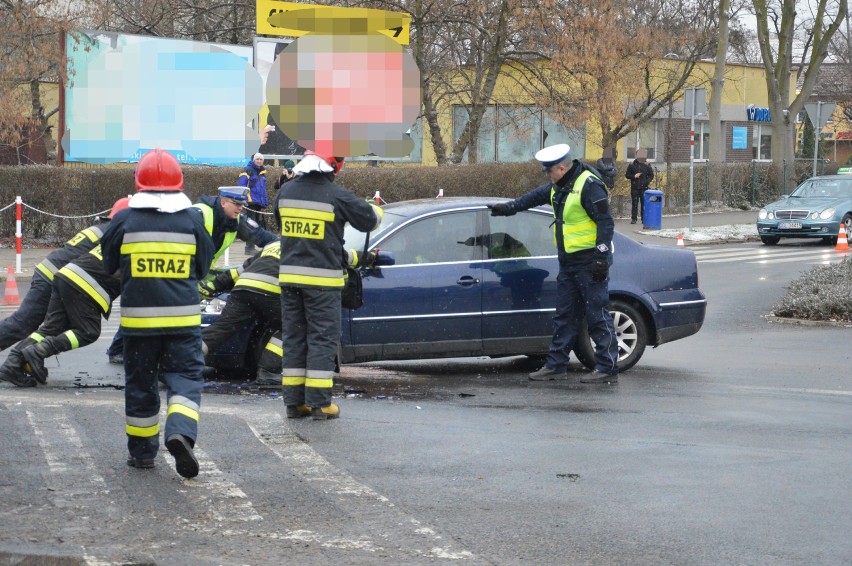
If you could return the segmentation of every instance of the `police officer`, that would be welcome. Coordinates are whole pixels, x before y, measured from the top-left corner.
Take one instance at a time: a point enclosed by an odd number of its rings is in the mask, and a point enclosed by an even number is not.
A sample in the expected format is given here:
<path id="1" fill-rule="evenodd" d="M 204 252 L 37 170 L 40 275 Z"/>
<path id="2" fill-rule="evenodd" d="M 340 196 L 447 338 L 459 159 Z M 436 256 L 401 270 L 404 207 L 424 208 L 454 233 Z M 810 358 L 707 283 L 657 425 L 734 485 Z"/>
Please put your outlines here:
<path id="1" fill-rule="evenodd" d="M 97 340 L 101 332 L 101 316 L 109 318 L 112 301 L 119 296 L 119 279 L 114 275 L 106 272 L 102 263 L 101 248 L 98 244 L 94 249 L 75 258 L 56 271 L 46 317 L 40 327 L 14 347 L 0 370 L 0 380 L 10 382 L 18 386 L 30 387 L 47 382 L 48 372 L 44 365 L 44 358 L 63 352 L 83 347 Z M 127 208 L 129 199 L 125 197 L 115 202 L 110 214 L 110 220 L 119 211 Z M 100 225 L 99 230 L 109 224 Z"/>
<path id="2" fill-rule="evenodd" d="M 282 186 L 276 198 L 277 220 L 281 229 L 281 259 L 278 279 L 282 289 L 282 320 L 288 321 L 283 326 L 283 393 L 288 419 L 310 414 L 316 421 L 339 417 L 339 407 L 332 402 L 333 375 L 341 327 L 341 291 L 344 285 L 343 230 L 347 222 L 359 231 L 367 232 L 379 227 L 383 212 L 377 205 L 359 198 L 333 182 L 343 166 L 344 158 L 323 156 L 307 150 L 305 156 L 295 168 L 296 178 Z"/>
<path id="3" fill-rule="evenodd" d="M 280 240 L 267 245 L 238 269 L 230 269 L 223 272 L 214 279 L 202 281 L 199 287 L 202 297 L 210 297 L 229 289 L 231 293 L 226 304 L 219 317 L 202 331 L 204 354 L 215 350 L 250 321 L 254 321 L 273 331 L 261 335 L 268 338 L 258 361 L 258 368 L 255 385 L 259 387 L 281 387 L 282 349 L 281 289 L 278 283 L 278 275 L 280 260 Z M 345 254 L 345 261 L 351 267 L 373 265 L 376 253 L 369 251 L 365 258 L 352 249 Z"/>
<path id="4" fill-rule="evenodd" d="M 7 348 L 35 331 L 44 320 L 47 313 L 55 274 L 71 260 L 89 252 L 97 245 L 115 211 L 111 211 L 109 217 L 100 217 L 99 222 L 80 231 L 60 248 L 52 252 L 36 266 L 29 290 L 18 309 L 11 315 L 0 323 L 0 350 Z"/>
<path id="5" fill-rule="evenodd" d="M 129 209 L 118 214 L 102 238 L 103 260 L 107 272 L 121 270 L 121 327 L 125 336 L 125 409 L 129 456 L 127 464 L 137 468 L 152 468 L 159 449 L 159 422 L 160 400 L 158 382 L 162 381 L 167 389 L 168 406 L 165 427 L 165 446 L 175 459 L 177 473 L 186 478 L 197 476 L 199 469 L 193 450 L 197 436 L 204 363 L 201 345 L 198 281 L 207 275 L 215 249 L 201 217 L 183 193 L 183 176 L 177 160 L 167 151 L 155 149 L 142 156 L 137 166 L 135 176 L 137 194 L 131 199 Z"/>
<path id="6" fill-rule="evenodd" d="M 238 237 L 248 244 L 263 246 L 278 239 L 277 235 L 262 228 L 253 220 L 240 213 L 247 202 L 247 188 L 236 186 L 227 186 L 218 188 L 218 197 L 203 196 L 193 207 L 201 212 L 205 228 L 213 240 L 215 251 L 211 265 L 229 248 Z M 111 363 L 123 364 L 122 329 L 118 330 L 107 352 Z"/>
<path id="7" fill-rule="evenodd" d="M 558 253 L 559 269 L 557 280 L 557 300 L 553 336 L 545 366 L 529 375 L 530 380 L 552 380 L 566 375 L 570 352 L 573 348 L 584 316 L 587 320 L 589 333 L 595 344 L 595 370 L 579 380 L 584 383 L 617 383 L 618 341 L 608 307 L 608 271 L 613 259 L 611 244 L 614 228 L 605 187 L 592 168 L 570 158 L 570 147 L 566 144 L 557 144 L 538 151 L 534 157 L 542 163 L 542 170 L 548 177 L 548 182 L 513 201 L 489 206 L 492 216 L 508 216 L 539 205 L 551 204 L 554 213 L 553 234 Z"/>

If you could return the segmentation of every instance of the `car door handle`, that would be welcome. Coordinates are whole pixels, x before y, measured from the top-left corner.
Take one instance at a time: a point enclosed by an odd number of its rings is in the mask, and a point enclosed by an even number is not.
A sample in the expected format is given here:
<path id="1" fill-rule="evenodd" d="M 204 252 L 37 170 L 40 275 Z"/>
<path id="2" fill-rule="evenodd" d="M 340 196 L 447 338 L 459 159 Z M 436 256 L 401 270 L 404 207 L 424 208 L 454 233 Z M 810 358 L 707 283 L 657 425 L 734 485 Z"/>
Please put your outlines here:
<path id="1" fill-rule="evenodd" d="M 480 283 L 480 280 L 475 278 L 471 276 L 464 276 L 457 280 L 457 284 L 465 287 L 474 285 Z"/>

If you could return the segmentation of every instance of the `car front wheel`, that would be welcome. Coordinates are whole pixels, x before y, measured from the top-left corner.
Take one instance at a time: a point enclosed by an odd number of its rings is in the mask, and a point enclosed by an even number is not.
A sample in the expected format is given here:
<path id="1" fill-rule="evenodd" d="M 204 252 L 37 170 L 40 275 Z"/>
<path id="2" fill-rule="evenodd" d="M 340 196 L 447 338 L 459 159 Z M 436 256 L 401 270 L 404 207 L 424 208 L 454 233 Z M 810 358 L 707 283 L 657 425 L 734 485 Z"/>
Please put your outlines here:
<path id="1" fill-rule="evenodd" d="M 611 300 L 610 305 L 610 312 L 612 316 L 618 342 L 619 356 L 618 363 L 619 371 L 625 371 L 635 365 L 643 355 L 645 348 L 648 343 L 648 331 L 642 314 L 630 304 L 620 300 Z M 588 333 L 587 327 L 584 321 L 575 349 L 575 353 L 580 362 L 589 369 L 594 369 L 595 364 L 594 353 L 594 345 Z"/>

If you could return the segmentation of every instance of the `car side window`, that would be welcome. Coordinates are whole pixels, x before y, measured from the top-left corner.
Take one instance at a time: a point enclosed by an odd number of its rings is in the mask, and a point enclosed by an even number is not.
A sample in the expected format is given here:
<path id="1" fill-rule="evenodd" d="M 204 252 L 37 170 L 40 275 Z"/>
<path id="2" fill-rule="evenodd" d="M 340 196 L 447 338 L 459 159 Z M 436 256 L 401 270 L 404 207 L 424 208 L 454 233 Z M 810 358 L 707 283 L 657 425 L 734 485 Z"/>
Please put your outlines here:
<path id="1" fill-rule="evenodd" d="M 379 248 L 394 255 L 396 265 L 469 261 L 477 259 L 478 248 L 472 244 L 476 229 L 476 213 L 472 211 L 442 214 L 426 218 L 407 225 L 379 244 Z"/>
<path id="2" fill-rule="evenodd" d="M 488 248 L 489 258 L 494 259 L 526 257 L 554 256 L 556 252 L 552 239 L 552 230 L 550 226 L 553 216 L 526 211 L 510 217 L 490 217 L 490 240 Z"/>

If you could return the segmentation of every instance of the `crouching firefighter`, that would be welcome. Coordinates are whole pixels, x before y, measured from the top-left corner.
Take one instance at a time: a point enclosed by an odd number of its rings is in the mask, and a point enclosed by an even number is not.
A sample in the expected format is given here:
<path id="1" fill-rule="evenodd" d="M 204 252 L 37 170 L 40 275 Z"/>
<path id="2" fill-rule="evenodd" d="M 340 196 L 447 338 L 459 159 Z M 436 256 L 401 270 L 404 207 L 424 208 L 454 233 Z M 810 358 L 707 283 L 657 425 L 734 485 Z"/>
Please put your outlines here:
<path id="1" fill-rule="evenodd" d="M 280 388 L 282 384 L 282 341 L 281 290 L 278 281 L 280 257 L 280 240 L 267 245 L 254 256 L 245 261 L 241 267 L 224 271 L 214 279 L 202 281 L 198 286 L 202 297 L 210 297 L 230 289 L 231 293 L 219 317 L 202 331 L 204 354 L 214 351 L 249 322 L 253 321 L 269 330 L 260 334 L 265 342 L 258 360 L 258 370 L 254 385 L 260 388 Z M 375 253 L 371 251 L 359 259 L 358 252 L 351 250 L 343 256 L 349 267 L 365 266 L 369 267 L 374 263 Z"/>
<path id="2" fill-rule="evenodd" d="M 94 249 L 72 260 L 55 272 L 46 317 L 39 328 L 12 348 L 6 361 L 0 369 L 0 379 L 22 387 L 32 387 L 37 384 L 46 385 L 49 372 L 43 363 L 47 357 L 91 344 L 99 338 L 101 331 L 101 317 L 109 319 L 112 301 L 120 294 L 120 282 L 116 275 L 107 273 L 102 262 L 101 248 L 98 244 Z M 125 197 L 116 201 L 110 214 L 111 219 L 120 211 L 127 208 L 129 199 Z"/>

